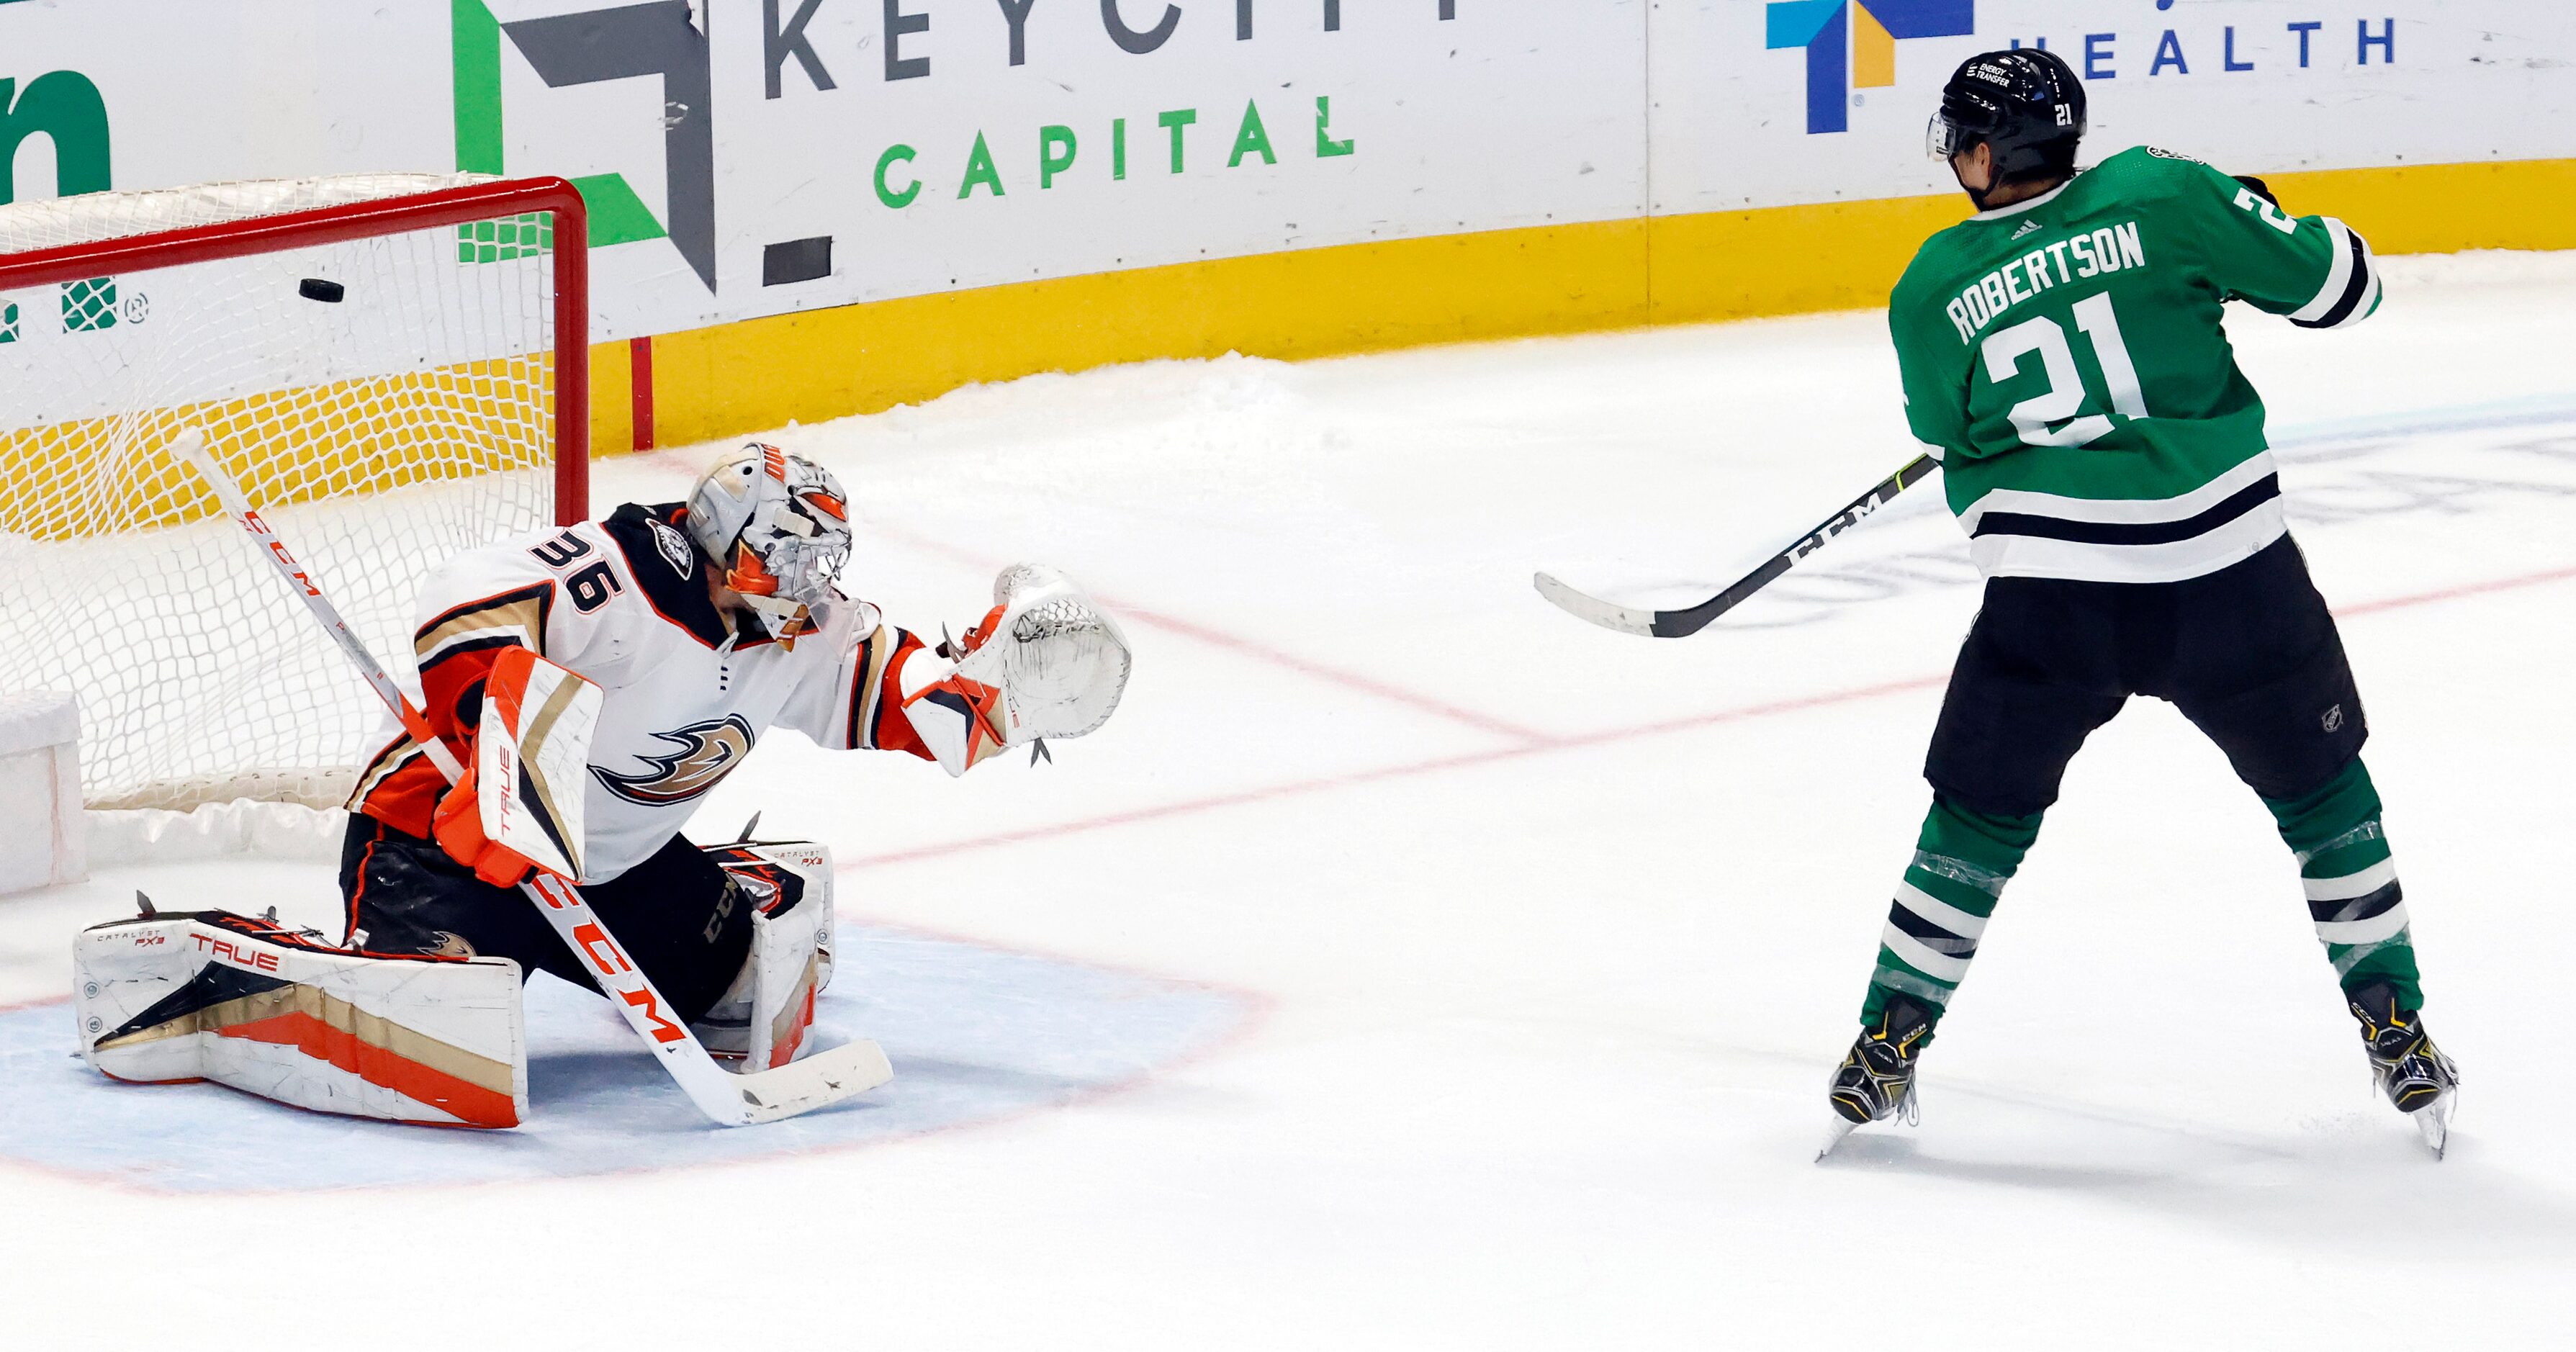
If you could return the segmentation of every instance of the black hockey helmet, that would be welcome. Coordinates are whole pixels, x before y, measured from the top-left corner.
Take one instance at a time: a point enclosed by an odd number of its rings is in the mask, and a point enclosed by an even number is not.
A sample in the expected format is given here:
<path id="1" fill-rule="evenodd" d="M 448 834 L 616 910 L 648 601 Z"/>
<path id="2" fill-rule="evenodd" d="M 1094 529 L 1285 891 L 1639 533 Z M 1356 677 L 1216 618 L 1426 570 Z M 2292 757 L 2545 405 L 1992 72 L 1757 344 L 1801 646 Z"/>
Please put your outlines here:
<path id="1" fill-rule="evenodd" d="M 1982 141 L 1991 148 L 1996 183 L 2071 175 L 2077 145 L 2086 128 L 2086 97 L 2081 83 L 2066 61 L 2043 49 L 2024 48 L 1983 53 L 1964 62 L 1949 80 L 1927 130 L 1927 150 L 1941 160 Z"/>

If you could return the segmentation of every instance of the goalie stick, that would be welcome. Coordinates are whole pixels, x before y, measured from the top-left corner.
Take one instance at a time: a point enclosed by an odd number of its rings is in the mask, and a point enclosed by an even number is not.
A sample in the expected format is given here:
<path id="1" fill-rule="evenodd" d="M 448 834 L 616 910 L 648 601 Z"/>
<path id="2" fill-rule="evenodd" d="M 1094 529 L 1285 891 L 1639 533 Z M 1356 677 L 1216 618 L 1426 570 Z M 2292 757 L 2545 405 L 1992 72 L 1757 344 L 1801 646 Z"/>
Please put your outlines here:
<path id="1" fill-rule="evenodd" d="M 1566 612 L 1601 627 L 1646 637 L 1673 638 L 1691 635 L 1792 569 L 1835 537 L 1927 477 L 1940 463 L 1927 453 L 1915 459 L 1753 571 L 1702 603 L 1682 609 L 1649 611 L 1616 605 L 1582 593 L 1543 571 L 1534 575 L 1534 585 L 1542 596 Z"/>
<path id="2" fill-rule="evenodd" d="M 573 952 L 580 954 L 609 999 L 700 1112 L 719 1125 L 736 1126 L 779 1120 L 824 1107 L 885 1083 L 893 1073 L 879 1045 L 863 1038 L 774 1068 L 738 1074 L 720 1068 L 683 1022 L 665 1016 L 667 1002 L 588 906 L 573 881 L 540 871 L 519 886 Z M 185 428 L 169 449 L 174 459 L 190 466 L 210 484 L 226 512 L 247 532 L 254 549 L 270 561 L 451 785 L 464 775 L 462 767 L 277 536 L 207 452 L 201 430 Z"/>

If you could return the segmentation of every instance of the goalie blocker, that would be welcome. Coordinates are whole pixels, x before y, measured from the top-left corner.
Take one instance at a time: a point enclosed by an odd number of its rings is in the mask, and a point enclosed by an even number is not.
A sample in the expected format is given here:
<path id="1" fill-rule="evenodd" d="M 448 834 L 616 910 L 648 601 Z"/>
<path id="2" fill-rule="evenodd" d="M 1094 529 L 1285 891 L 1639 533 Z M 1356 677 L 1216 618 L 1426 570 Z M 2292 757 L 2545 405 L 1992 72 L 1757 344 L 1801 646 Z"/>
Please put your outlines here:
<path id="1" fill-rule="evenodd" d="M 293 1106 L 338 1114 L 437 1125 L 507 1129 L 528 1115 L 528 1078 L 518 961 L 462 951 L 393 953 L 325 944 L 318 935 L 222 911 L 154 913 L 91 927 L 74 940 L 75 1018 L 84 1060 L 109 1077 L 134 1083 L 214 1082 Z M 764 1069 L 787 1064 L 810 1050 L 815 1000 L 833 977 L 831 859 L 826 847 L 805 842 L 740 842 L 696 851 L 689 871 L 720 899 L 702 910 L 744 940 L 728 982 L 691 1026 L 710 1051 Z M 582 981 L 568 956 L 545 969 Z"/>

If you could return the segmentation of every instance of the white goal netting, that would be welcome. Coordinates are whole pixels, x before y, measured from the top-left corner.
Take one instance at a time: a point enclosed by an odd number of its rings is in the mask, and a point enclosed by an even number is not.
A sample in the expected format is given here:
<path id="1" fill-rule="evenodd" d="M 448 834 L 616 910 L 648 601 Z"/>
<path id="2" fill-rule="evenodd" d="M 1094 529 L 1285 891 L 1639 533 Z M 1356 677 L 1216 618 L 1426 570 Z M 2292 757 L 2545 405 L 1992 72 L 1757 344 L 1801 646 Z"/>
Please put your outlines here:
<path id="1" fill-rule="evenodd" d="M 123 263 L 99 276 L 0 292 L 0 687 L 67 691 L 80 702 L 83 791 L 91 808 L 185 808 L 243 798 L 336 806 L 385 717 L 381 707 L 196 476 L 166 450 L 192 426 L 388 668 L 407 670 L 412 599 L 425 572 L 447 556 L 554 520 L 555 345 L 552 217 L 538 213 L 326 243 L 287 237 L 271 251 L 211 262 Z M 28 252 L 403 197 L 483 180 L 470 176 L 366 175 L 85 196 L 0 207 L 0 265 Z"/>

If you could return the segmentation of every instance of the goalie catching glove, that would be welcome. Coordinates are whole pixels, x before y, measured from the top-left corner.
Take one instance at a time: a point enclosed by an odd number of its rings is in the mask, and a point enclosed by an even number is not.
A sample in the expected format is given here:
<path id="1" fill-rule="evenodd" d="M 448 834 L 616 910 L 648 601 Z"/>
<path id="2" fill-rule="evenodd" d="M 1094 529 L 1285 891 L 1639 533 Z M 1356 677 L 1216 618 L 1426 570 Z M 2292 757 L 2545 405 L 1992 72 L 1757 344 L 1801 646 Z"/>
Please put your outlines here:
<path id="1" fill-rule="evenodd" d="M 995 580 L 993 609 L 961 641 L 912 655 L 900 675 L 904 714 L 933 756 L 952 777 L 1005 749 L 1051 738 L 1076 738 L 1099 728 L 1116 708 L 1131 670 L 1131 650 L 1115 622 L 1065 574 L 1041 565 L 1018 564 L 1004 570 Z"/>

